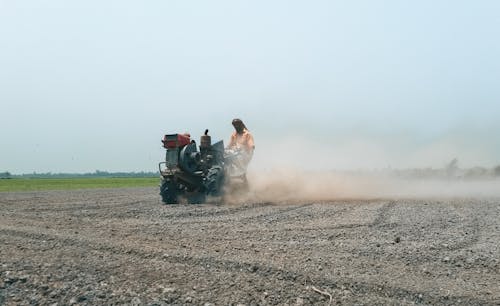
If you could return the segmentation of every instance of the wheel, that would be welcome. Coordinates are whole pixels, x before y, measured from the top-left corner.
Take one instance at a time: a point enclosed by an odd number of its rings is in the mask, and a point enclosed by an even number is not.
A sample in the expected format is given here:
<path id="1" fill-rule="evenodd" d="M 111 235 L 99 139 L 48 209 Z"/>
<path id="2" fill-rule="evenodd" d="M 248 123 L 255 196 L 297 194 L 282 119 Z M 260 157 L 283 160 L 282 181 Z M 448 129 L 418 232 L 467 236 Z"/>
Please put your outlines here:
<path id="1" fill-rule="evenodd" d="M 172 181 L 168 179 L 162 178 L 160 186 L 160 194 L 162 198 L 162 201 L 166 204 L 178 204 L 177 189 L 175 185 Z"/>
<path id="2" fill-rule="evenodd" d="M 223 192 L 224 182 L 224 174 L 221 168 L 218 167 L 214 167 L 209 170 L 206 180 L 207 192 L 210 196 L 216 196 L 214 197 L 222 196 Z"/>

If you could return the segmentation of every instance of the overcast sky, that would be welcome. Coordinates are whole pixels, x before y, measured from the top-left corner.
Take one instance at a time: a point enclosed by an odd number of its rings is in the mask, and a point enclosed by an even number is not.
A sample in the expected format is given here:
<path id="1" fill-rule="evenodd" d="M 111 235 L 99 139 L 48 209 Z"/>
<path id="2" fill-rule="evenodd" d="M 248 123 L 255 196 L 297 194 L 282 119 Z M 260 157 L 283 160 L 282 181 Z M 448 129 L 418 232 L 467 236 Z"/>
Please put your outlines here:
<path id="1" fill-rule="evenodd" d="M 241 117 L 254 134 L 257 146 L 254 166 L 271 167 L 274 162 L 330 168 L 441 166 L 456 156 L 463 166 L 500 164 L 500 1 L 430 1 L 235 1 L 92 1 L 22 1 L 0 0 L 0 170 L 15 173 L 48 172 L 129 171 L 155 171 L 164 154 L 159 142 L 163 134 L 189 131 L 197 140 L 205 128 L 209 128 L 214 139 L 228 139 L 232 129 L 230 122 L 235 117 Z"/>

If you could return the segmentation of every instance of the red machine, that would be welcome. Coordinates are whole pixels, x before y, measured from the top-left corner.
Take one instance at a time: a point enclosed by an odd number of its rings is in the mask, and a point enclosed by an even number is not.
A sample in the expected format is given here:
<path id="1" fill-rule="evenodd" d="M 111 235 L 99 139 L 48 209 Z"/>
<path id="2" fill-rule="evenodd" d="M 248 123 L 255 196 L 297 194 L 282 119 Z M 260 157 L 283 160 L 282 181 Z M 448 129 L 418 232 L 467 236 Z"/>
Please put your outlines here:
<path id="1" fill-rule="evenodd" d="M 182 147 L 191 143 L 190 136 L 189 134 L 167 134 L 169 135 L 165 135 L 162 141 L 163 143 L 163 147 L 167 149 Z"/>

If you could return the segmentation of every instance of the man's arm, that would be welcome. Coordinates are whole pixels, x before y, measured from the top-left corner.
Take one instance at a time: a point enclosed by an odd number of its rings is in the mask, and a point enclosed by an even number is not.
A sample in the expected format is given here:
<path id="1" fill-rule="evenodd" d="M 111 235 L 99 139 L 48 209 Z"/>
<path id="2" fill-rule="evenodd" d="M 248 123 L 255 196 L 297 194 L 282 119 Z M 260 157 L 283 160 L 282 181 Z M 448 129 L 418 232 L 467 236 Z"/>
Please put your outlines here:
<path id="1" fill-rule="evenodd" d="M 236 140 L 236 138 L 234 134 L 235 133 L 231 134 L 228 146 L 226 147 L 229 148 L 233 148 L 231 147 L 235 146 Z"/>
<path id="2" fill-rule="evenodd" d="M 248 137 L 247 141 L 247 145 L 248 149 L 252 151 L 253 150 L 255 149 L 255 145 L 253 135 L 250 133 L 248 133 L 247 137 Z"/>

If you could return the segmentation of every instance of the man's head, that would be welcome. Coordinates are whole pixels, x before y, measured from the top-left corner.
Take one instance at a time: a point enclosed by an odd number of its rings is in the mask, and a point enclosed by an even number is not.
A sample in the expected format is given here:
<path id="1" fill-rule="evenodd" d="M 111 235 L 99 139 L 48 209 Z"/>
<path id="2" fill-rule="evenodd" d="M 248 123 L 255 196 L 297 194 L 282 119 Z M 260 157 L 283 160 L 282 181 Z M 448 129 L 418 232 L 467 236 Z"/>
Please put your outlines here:
<path id="1" fill-rule="evenodd" d="M 237 119 L 233 119 L 232 124 L 235 129 L 237 133 L 242 134 L 244 130 L 246 127 L 242 121 L 243 120 L 239 119 L 235 118 Z"/>

